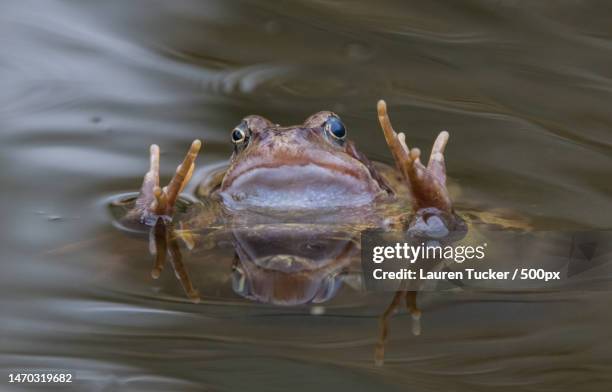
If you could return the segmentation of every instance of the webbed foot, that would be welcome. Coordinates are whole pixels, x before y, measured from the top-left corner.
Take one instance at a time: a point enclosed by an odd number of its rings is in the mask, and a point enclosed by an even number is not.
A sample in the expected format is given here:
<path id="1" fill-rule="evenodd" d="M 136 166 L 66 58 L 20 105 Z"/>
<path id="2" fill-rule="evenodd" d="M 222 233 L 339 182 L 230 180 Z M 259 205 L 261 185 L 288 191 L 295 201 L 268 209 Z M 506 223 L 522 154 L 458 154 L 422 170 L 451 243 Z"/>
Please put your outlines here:
<path id="1" fill-rule="evenodd" d="M 405 133 L 395 133 L 389 118 L 385 101 L 380 100 L 377 105 L 378 118 L 386 140 L 397 166 L 410 188 L 413 198 L 413 206 L 415 211 L 425 208 L 432 207 L 447 213 L 452 213 L 452 203 L 446 185 L 446 171 L 444 155 L 444 150 L 450 136 L 447 131 L 440 132 L 433 145 L 430 157 L 426 168 L 420 161 L 421 151 L 417 148 L 409 149 L 406 143 Z"/>
<path id="2" fill-rule="evenodd" d="M 194 163 L 202 144 L 200 140 L 194 140 L 182 163 L 178 166 L 174 175 L 168 185 L 162 188 L 159 186 L 159 147 L 156 145 L 151 145 L 150 150 L 150 166 L 149 171 L 145 174 L 142 186 L 134 208 L 128 215 L 128 217 L 137 219 L 141 222 L 150 226 L 154 226 L 160 217 L 170 222 L 172 215 L 174 206 L 179 195 L 191 178 L 195 167 Z"/>

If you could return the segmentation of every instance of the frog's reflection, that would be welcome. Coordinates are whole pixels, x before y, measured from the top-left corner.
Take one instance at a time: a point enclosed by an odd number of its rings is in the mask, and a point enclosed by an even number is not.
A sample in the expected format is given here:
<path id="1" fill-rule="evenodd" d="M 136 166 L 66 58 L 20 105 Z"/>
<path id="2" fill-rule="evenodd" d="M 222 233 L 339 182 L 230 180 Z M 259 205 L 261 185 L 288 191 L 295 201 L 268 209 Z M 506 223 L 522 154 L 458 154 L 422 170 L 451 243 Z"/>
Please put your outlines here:
<path id="1" fill-rule="evenodd" d="M 232 286 L 235 293 L 253 301 L 286 306 L 323 303 L 332 299 L 346 281 L 355 287 L 355 279 L 360 273 L 355 274 L 355 266 L 359 265 L 360 233 L 354 230 L 337 229 L 332 226 L 300 224 L 267 224 L 265 230 L 255 230 L 242 227 L 233 229 L 230 233 L 235 253 L 232 268 Z M 175 230 L 172 223 L 159 219 L 150 234 L 150 249 L 155 258 L 152 276 L 158 279 L 165 264 L 167 255 L 176 276 L 189 299 L 196 303 L 200 301 L 200 294 L 194 286 L 184 263 L 179 242 L 186 237 L 180 230 Z M 420 311 L 417 306 L 417 292 L 406 289 L 406 284 L 393 294 L 391 301 L 380 316 L 374 363 L 381 365 L 384 360 L 385 345 L 389 331 L 390 318 L 404 301 L 412 318 L 413 325 L 412 332 L 416 335 L 420 334 Z"/>
<path id="2" fill-rule="evenodd" d="M 234 291 L 245 298 L 278 305 L 294 305 L 325 302 L 333 297 L 341 286 L 343 277 L 359 250 L 356 236 L 351 233 L 329 231 L 315 225 L 268 225 L 265 230 L 255 230 L 243 229 L 233 230 L 233 242 L 236 254 L 234 261 L 232 278 Z"/>

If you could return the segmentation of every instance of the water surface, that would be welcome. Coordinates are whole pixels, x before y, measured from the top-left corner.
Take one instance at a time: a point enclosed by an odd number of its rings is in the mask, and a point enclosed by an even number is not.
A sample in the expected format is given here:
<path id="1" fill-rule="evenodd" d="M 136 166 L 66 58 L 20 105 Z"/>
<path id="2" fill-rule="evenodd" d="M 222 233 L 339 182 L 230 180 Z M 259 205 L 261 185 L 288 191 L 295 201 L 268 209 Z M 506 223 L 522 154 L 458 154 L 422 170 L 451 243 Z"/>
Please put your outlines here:
<path id="1" fill-rule="evenodd" d="M 282 124 L 300 123 L 316 110 L 334 110 L 344 119 L 351 136 L 368 156 L 388 162 L 390 158 L 375 116 L 376 99 L 386 98 L 396 127 L 407 132 L 409 143 L 426 149 L 442 128 L 452 133 L 447 155 L 448 173 L 460 187 L 456 208 L 509 211 L 546 230 L 607 229 L 612 221 L 612 111 L 612 9 L 604 2 L 561 1 L 550 3 L 523 1 L 413 2 L 122 1 L 90 2 L 4 0 L 0 20 L 0 179 L 2 183 L 2 246 L 0 362 L 5 374 L 15 370 L 67 370 L 76 374 L 75 390 L 315 390 L 413 390 L 424 391 L 609 390 L 612 380 L 611 292 L 505 293 L 426 293 L 418 299 L 424 312 L 422 336 L 410 334 L 410 317 L 403 310 L 393 319 L 385 366 L 374 367 L 373 352 L 380 314 L 391 298 L 377 293 L 367 293 L 345 286 L 324 307 L 277 307 L 243 300 L 232 291 L 229 275 L 231 259 L 200 251 L 185 256 L 203 299 L 197 306 L 187 300 L 171 272 L 153 281 L 146 236 L 115 229 L 107 208 L 109 197 L 136 190 L 147 167 L 147 145 L 161 145 L 163 178 L 168 179 L 193 138 L 205 140 L 198 166 L 203 167 L 225 161 L 231 152 L 230 131 L 246 114 L 258 113 Z M 602 271 L 601 279 L 612 279 L 610 272 Z"/>

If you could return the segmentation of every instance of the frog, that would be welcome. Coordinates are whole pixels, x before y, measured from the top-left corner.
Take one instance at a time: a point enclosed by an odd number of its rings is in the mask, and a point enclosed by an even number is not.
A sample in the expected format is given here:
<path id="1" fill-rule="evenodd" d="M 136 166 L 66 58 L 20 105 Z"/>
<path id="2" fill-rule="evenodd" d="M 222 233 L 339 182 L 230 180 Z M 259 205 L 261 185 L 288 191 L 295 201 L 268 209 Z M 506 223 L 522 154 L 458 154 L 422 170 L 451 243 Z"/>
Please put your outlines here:
<path id="1" fill-rule="evenodd" d="M 377 229 L 407 233 L 413 236 L 441 241 L 468 232 L 465 220 L 455 212 L 447 184 L 445 149 L 449 140 L 449 131 L 441 131 L 433 143 L 427 165 L 421 161 L 421 149 L 408 147 L 406 134 L 393 129 L 385 100 L 377 102 L 377 115 L 384 139 L 389 148 L 394 166 L 368 159 L 348 136 L 348 128 L 337 114 L 331 111 L 321 111 L 310 116 L 300 125 L 282 126 L 258 115 L 245 116 L 230 132 L 233 152 L 227 164 L 209 171 L 194 184 L 190 184 L 195 171 L 195 162 L 203 143 L 195 139 L 167 186 L 160 187 L 160 148 L 156 145 L 150 146 L 150 165 L 138 194 L 122 220 L 150 228 L 151 249 L 156 261 L 151 275 L 158 279 L 169 254 L 176 274 L 188 297 L 196 303 L 200 298 L 182 260 L 181 240 L 189 250 L 197 246 L 199 231 L 213 232 L 231 239 L 235 252 L 232 270 L 232 282 L 235 293 L 252 300 L 280 305 L 294 305 L 325 302 L 333 298 L 343 281 L 347 281 L 359 255 L 359 236 L 364 230 Z M 416 300 L 416 291 L 403 288 L 396 292 L 390 304 L 381 316 L 379 336 L 375 356 L 378 364 L 382 361 L 390 316 L 404 297 L 414 322 L 413 333 L 420 334 L 419 320 L 421 313 Z M 181 195 L 189 185 L 196 200 L 185 208 L 179 208 Z"/>
<path id="2" fill-rule="evenodd" d="M 234 151 L 227 167 L 201 182 L 195 193 L 198 199 L 216 205 L 196 218 L 192 216 L 189 223 L 191 227 L 213 225 L 215 221 L 238 217 L 245 213 L 259 210 L 262 214 L 293 213 L 318 213 L 319 217 L 344 211 L 359 211 L 358 219 L 368 226 L 382 226 L 394 221 L 395 226 L 410 223 L 412 227 L 439 231 L 438 236 L 463 227 L 463 221 L 454 211 L 447 185 L 444 153 L 449 137 L 448 131 L 441 131 L 434 142 L 427 165 L 421 163 L 421 149 L 407 147 L 406 134 L 393 130 L 384 99 L 377 103 L 378 120 L 395 163 L 395 168 L 368 159 L 347 136 L 347 128 L 338 115 L 330 111 L 322 111 L 310 116 L 300 125 L 280 126 L 261 116 L 251 115 L 244 118 L 230 133 Z M 158 145 L 150 145 L 150 167 L 144 178 L 138 197 L 126 218 L 153 227 L 159 218 L 170 223 L 179 196 L 189 182 L 194 172 L 196 158 L 202 145 L 202 141 L 196 138 L 192 143 L 185 157 L 167 186 L 159 187 L 160 154 Z"/>

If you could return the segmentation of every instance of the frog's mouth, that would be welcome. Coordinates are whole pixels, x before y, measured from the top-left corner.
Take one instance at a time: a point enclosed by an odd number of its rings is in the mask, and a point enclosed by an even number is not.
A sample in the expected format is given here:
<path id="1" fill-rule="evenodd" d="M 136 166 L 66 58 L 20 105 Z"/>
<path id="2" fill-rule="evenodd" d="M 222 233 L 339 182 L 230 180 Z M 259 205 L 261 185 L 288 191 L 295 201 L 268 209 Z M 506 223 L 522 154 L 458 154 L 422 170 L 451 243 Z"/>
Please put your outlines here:
<path id="1" fill-rule="evenodd" d="M 334 162 L 317 162 L 308 160 L 302 162 L 298 161 L 280 165 L 262 162 L 242 170 L 237 169 L 235 174 L 226 179 L 221 194 L 225 203 L 231 206 L 250 206 L 283 209 L 300 209 L 331 208 L 345 206 L 357 206 L 370 203 L 381 190 L 377 183 L 373 180 L 368 170 L 359 161 L 355 166 L 341 160 Z"/>

